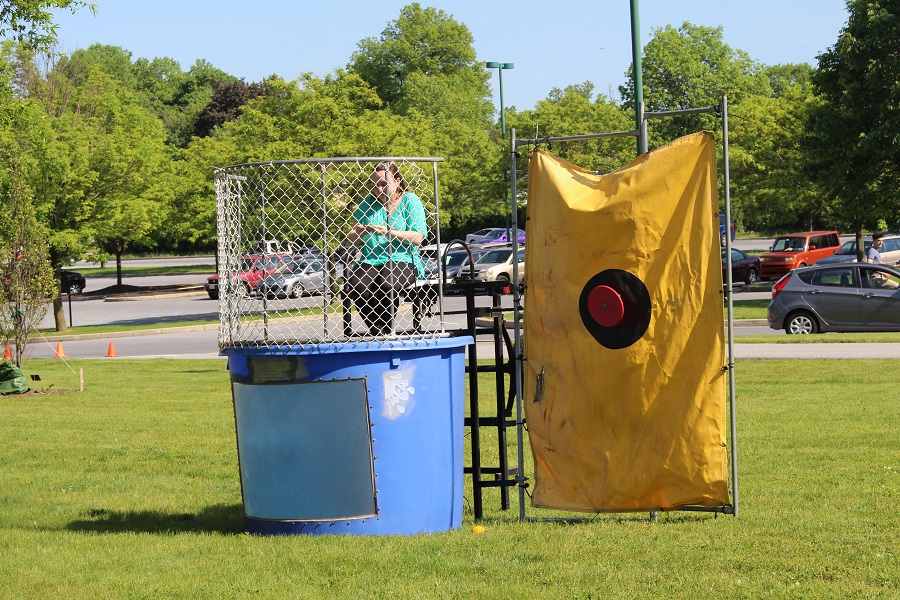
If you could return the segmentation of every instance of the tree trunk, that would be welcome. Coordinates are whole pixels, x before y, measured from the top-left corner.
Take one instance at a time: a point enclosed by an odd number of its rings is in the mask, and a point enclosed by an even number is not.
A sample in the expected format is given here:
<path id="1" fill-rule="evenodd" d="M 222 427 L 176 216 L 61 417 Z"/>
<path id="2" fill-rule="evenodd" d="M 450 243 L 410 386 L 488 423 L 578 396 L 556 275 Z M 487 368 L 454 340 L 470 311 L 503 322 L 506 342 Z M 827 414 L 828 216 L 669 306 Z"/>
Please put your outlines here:
<path id="1" fill-rule="evenodd" d="M 866 251 L 864 243 L 864 231 L 863 233 L 864 224 L 861 220 L 857 224 L 856 232 L 857 256 L 857 262 L 866 262 Z"/>
<path id="2" fill-rule="evenodd" d="M 117 286 L 120 287 L 122 286 L 122 267 L 121 263 L 122 251 L 117 247 L 115 252 L 116 256 L 117 283 Z"/>
<path id="3" fill-rule="evenodd" d="M 63 300 L 61 295 L 57 295 L 53 300 L 53 311 L 56 329 L 57 332 L 66 332 L 68 328 L 64 308 Z"/>

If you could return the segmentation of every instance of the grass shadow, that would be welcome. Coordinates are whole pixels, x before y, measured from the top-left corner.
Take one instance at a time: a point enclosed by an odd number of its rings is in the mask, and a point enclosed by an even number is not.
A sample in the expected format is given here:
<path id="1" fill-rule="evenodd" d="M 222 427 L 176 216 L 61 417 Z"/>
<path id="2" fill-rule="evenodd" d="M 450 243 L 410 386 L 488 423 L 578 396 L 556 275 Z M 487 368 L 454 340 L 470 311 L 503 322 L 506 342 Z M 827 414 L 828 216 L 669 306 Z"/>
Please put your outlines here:
<path id="1" fill-rule="evenodd" d="M 140 318 L 124 319 L 112 321 L 107 321 L 102 325 L 111 326 L 142 326 L 162 324 L 173 324 L 178 323 L 199 324 L 203 321 L 217 321 L 219 318 L 219 312 L 202 313 L 181 315 L 157 315 Z"/>
<path id="2" fill-rule="evenodd" d="M 157 511 L 129 511 L 121 512 L 104 509 L 90 509 L 84 518 L 67 523 L 65 529 L 69 531 L 88 533 L 196 533 L 201 532 L 225 534 L 239 534 L 244 532 L 243 507 L 239 504 L 219 504 L 206 507 L 197 513 L 168 513 Z"/>

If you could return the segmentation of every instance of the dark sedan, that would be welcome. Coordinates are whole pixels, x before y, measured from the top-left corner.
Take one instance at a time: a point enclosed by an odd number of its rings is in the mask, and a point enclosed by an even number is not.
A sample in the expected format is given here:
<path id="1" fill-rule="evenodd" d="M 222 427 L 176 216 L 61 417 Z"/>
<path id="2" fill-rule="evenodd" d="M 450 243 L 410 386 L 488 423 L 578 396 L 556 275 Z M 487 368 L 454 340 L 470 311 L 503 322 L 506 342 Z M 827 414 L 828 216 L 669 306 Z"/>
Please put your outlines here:
<path id="1" fill-rule="evenodd" d="M 749 285 L 759 282 L 760 263 L 759 257 L 750 255 L 740 250 L 732 248 L 731 252 L 732 264 L 732 283 L 742 281 Z M 726 249 L 722 248 L 722 271 L 723 283 L 726 279 Z"/>
<path id="2" fill-rule="evenodd" d="M 768 325 L 774 329 L 784 329 L 789 334 L 812 334 L 820 332 L 879 331 L 900 331 L 900 270 L 882 265 L 864 263 L 837 263 L 792 270 L 773 286 L 771 303 L 768 308 Z"/>
<path id="3" fill-rule="evenodd" d="M 66 293 L 73 294 L 79 294 L 84 291 L 86 284 L 85 279 L 80 273 L 66 270 L 62 270 L 60 273 L 60 292 L 64 294 Z"/>

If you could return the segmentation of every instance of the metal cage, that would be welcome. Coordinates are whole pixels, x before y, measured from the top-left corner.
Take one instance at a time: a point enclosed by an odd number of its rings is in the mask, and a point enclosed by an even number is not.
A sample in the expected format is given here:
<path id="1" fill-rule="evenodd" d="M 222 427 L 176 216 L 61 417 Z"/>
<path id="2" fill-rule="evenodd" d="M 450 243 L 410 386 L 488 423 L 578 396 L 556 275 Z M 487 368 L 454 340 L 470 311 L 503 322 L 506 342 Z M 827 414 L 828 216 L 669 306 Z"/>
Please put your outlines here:
<path id="1" fill-rule="evenodd" d="M 306 348 L 311 345 L 382 344 L 423 342 L 445 336 L 440 281 L 423 278 L 421 268 L 415 281 L 391 287 L 382 300 L 391 312 L 390 330 L 371 331 L 360 317 L 360 308 L 351 302 L 347 281 L 360 262 L 359 248 L 347 243 L 347 235 L 354 223 L 354 212 L 364 198 L 372 195 L 372 175 L 377 163 L 394 163 L 405 178 L 409 191 L 422 202 L 428 234 L 421 245 L 440 244 L 437 163 L 443 159 L 427 157 L 361 157 L 311 159 L 241 164 L 215 170 L 214 179 L 217 202 L 218 280 L 209 281 L 210 294 L 218 293 L 220 314 L 219 348 Z M 423 256 L 425 272 L 433 268 Z"/>

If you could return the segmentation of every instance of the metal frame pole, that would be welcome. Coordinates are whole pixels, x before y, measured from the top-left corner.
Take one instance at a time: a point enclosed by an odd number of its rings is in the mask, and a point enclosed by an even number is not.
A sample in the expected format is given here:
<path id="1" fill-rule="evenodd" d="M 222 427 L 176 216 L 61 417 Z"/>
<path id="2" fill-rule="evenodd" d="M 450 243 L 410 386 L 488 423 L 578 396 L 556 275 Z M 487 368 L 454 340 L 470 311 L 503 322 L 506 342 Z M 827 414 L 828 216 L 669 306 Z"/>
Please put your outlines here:
<path id="1" fill-rule="evenodd" d="M 518 483 L 519 515 L 520 520 L 525 520 L 525 489 L 526 485 L 524 463 L 524 424 L 522 396 L 521 360 L 519 322 L 519 312 L 514 309 L 514 375 L 516 383 L 515 394 L 517 447 L 517 461 L 518 465 L 516 479 Z M 512 202 L 514 203 L 517 196 L 516 129 L 512 128 L 510 132 L 511 180 L 510 186 Z M 513 287 L 515 291 L 514 302 L 518 307 L 518 281 L 517 258 L 513 261 L 514 269 Z M 517 253 L 517 234 L 514 238 L 514 253 Z"/>
<path id="2" fill-rule="evenodd" d="M 731 212 L 730 183 L 729 140 L 727 94 L 723 94 L 721 104 L 723 131 L 724 194 L 726 219 L 727 289 L 726 295 L 728 304 L 727 325 L 728 349 L 729 403 L 731 455 L 733 517 L 738 517 L 739 505 L 738 482 L 738 471 L 736 417 L 736 402 L 734 356 L 734 339 L 732 279 L 731 240 L 731 229 L 732 225 Z"/>

